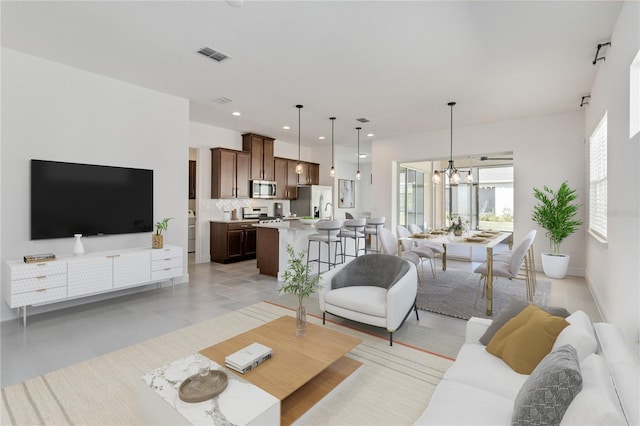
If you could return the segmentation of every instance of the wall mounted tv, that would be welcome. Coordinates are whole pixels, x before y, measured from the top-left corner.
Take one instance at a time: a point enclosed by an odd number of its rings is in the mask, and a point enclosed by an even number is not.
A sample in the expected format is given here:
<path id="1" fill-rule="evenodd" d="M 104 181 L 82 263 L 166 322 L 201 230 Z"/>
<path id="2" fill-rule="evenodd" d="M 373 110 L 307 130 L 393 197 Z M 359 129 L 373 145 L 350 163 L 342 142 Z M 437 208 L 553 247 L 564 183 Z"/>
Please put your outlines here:
<path id="1" fill-rule="evenodd" d="M 42 239 L 72 237 L 75 233 L 89 236 L 96 235 L 123 234 L 142 232 L 149 232 L 153 230 L 153 170 L 140 169 L 50 161 L 31 159 L 31 240 Z"/>

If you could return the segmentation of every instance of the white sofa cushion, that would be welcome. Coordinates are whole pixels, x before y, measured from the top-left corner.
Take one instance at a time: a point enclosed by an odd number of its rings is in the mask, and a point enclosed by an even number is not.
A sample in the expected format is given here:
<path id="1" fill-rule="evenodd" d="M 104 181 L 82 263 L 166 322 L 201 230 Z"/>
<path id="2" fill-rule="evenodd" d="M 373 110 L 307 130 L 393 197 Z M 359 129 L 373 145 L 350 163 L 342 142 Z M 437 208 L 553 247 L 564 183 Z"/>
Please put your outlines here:
<path id="1" fill-rule="evenodd" d="M 354 286 L 352 287 L 344 287 L 331 290 L 325 294 L 325 302 L 331 305 L 338 306 L 344 309 L 370 315 L 384 318 L 386 315 L 386 304 L 387 290 L 386 288 L 371 286 Z"/>
<path id="2" fill-rule="evenodd" d="M 571 324 L 561 331 L 553 345 L 552 351 L 568 343 L 575 348 L 578 354 L 578 357 L 581 362 L 590 355 L 596 352 L 597 346 L 597 342 L 590 319 L 583 311 L 576 311 L 565 319 Z"/>
<path id="3" fill-rule="evenodd" d="M 445 379 L 462 383 L 478 388 L 480 392 L 488 391 L 513 401 L 521 387 L 529 376 L 517 373 L 510 368 L 506 363 L 500 359 L 487 352 L 484 346 L 479 344 L 464 344 L 456 358 L 456 362 L 446 371 L 444 377 Z"/>
<path id="4" fill-rule="evenodd" d="M 583 389 L 575 398 L 564 415 L 560 424 L 564 426 L 603 425 L 627 425 L 620 407 L 612 380 L 604 359 L 596 354 L 592 354 L 583 361 L 580 366 L 582 371 Z"/>
<path id="5" fill-rule="evenodd" d="M 477 388 L 466 384 L 445 380 L 441 381 L 432 395 L 429 405 L 415 424 L 420 425 L 509 425 L 513 408 L 513 400 Z"/>
<path id="6" fill-rule="evenodd" d="M 609 323 L 595 323 L 594 327 L 600 343 L 600 351 L 610 371 L 625 417 L 630 425 L 640 425 L 640 369 L 638 361 L 633 352 L 627 343 L 619 328 Z"/>

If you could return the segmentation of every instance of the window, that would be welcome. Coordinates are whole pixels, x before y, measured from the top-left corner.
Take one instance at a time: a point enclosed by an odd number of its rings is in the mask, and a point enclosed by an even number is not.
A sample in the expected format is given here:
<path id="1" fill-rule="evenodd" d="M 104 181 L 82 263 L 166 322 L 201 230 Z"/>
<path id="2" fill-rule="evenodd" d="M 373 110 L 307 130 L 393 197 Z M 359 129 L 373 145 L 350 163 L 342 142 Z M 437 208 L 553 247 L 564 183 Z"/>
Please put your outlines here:
<path id="1" fill-rule="evenodd" d="M 589 231 L 597 237 L 606 241 L 607 235 L 607 115 L 605 111 L 604 116 L 590 137 L 589 142 L 590 187 L 589 208 Z"/>
<path id="2" fill-rule="evenodd" d="M 640 51 L 639 51 L 632 63 L 630 69 L 630 138 L 633 138 L 640 130 Z"/>

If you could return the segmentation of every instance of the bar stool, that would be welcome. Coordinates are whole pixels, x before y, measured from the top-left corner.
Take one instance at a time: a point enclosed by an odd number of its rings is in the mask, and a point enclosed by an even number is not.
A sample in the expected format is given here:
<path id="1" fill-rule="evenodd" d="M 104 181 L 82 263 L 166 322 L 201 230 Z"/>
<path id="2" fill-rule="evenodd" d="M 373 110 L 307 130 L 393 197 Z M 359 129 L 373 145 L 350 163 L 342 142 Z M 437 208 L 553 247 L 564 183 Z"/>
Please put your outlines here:
<path id="1" fill-rule="evenodd" d="M 343 258 L 342 256 L 343 252 L 342 241 L 339 235 L 341 229 L 342 223 L 340 220 L 333 220 L 331 221 L 321 221 L 316 224 L 316 228 L 319 233 L 309 235 L 308 240 L 307 261 L 307 265 L 311 262 L 318 262 L 318 275 L 321 271 L 321 264 L 327 264 L 329 269 L 336 266 L 338 244 L 340 245 L 341 263 Z M 318 259 L 309 259 L 310 247 L 312 242 L 318 242 Z M 323 243 L 327 244 L 328 249 L 326 261 L 322 261 L 321 250 Z M 332 263 L 331 261 L 331 244 L 334 243 L 334 258 Z"/>
<path id="2" fill-rule="evenodd" d="M 347 247 L 347 239 L 354 239 L 355 255 L 350 255 L 346 254 L 346 250 L 343 250 L 343 263 L 346 256 L 354 257 L 358 257 L 360 250 L 366 249 L 365 232 L 366 218 L 362 218 L 360 219 L 350 219 L 345 221 L 339 235 L 342 240 L 343 249 Z M 362 238 L 363 242 L 363 246 L 361 249 L 359 242 Z"/>
<path id="3" fill-rule="evenodd" d="M 369 248 L 368 250 L 365 243 L 365 254 L 369 252 L 380 252 L 379 235 L 379 229 L 384 228 L 385 221 L 385 217 L 371 217 L 366 219 L 365 234 L 370 236 L 375 235 L 376 239 L 376 250 Z"/>

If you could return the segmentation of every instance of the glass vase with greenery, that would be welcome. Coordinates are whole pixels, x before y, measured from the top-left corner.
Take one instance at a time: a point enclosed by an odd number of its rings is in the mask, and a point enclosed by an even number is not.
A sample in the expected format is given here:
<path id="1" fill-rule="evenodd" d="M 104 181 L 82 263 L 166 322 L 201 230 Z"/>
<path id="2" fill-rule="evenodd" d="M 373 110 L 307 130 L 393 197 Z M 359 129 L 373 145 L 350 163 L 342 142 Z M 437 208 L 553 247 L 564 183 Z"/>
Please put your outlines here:
<path id="1" fill-rule="evenodd" d="M 288 254 L 288 266 L 283 275 L 284 285 L 279 289 L 284 293 L 297 295 L 298 299 L 298 307 L 296 311 L 296 336 L 304 336 L 306 333 L 306 307 L 304 304 L 304 299 L 310 296 L 320 288 L 320 275 L 311 275 L 311 268 L 305 261 L 306 254 L 304 250 L 296 254 L 292 246 L 288 244 L 286 249 Z"/>

